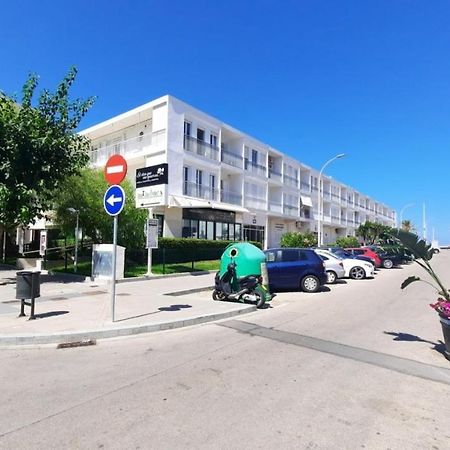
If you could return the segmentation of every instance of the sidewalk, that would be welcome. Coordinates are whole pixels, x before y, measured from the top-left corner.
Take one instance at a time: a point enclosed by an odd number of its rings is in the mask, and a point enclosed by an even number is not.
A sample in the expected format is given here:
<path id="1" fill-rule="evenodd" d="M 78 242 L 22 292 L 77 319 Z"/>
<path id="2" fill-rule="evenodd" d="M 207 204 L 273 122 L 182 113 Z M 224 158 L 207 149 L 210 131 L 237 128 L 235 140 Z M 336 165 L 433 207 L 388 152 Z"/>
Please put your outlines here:
<path id="1" fill-rule="evenodd" d="M 110 285 L 103 282 L 80 281 L 75 278 L 57 279 L 51 276 L 43 276 L 41 284 L 41 297 L 37 298 L 35 308 L 36 320 L 28 320 L 30 308 L 25 306 L 26 317 L 17 318 L 20 311 L 20 300 L 15 300 L 15 271 L 0 269 L 0 346 L 50 344 L 56 344 L 130 335 L 182 327 L 225 318 L 257 310 L 254 305 L 228 302 L 214 302 L 210 296 L 196 295 L 196 291 L 212 287 L 214 283 L 214 274 L 191 274 L 173 277 L 167 276 L 150 279 L 132 280 L 116 284 L 115 315 L 115 323 L 112 320 Z"/>

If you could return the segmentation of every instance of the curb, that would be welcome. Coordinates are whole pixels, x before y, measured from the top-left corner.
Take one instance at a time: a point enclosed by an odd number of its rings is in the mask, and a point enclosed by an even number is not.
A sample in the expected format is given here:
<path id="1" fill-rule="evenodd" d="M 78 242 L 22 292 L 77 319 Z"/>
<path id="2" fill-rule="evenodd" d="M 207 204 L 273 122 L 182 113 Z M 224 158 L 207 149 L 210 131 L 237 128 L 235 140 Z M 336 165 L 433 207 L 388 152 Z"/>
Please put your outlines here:
<path id="1" fill-rule="evenodd" d="M 195 317 L 153 324 L 148 324 L 129 326 L 99 330 L 89 330 L 73 332 L 68 332 L 56 334 L 35 334 L 0 336 L 0 347 L 31 345 L 56 344 L 84 341 L 94 339 L 103 339 L 120 337 L 173 329 L 211 322 L 231 317 L 256 311 L 257 309 L 255 305 L 247 305 L 236 310 L 220 313 L 211 314 Z"/>

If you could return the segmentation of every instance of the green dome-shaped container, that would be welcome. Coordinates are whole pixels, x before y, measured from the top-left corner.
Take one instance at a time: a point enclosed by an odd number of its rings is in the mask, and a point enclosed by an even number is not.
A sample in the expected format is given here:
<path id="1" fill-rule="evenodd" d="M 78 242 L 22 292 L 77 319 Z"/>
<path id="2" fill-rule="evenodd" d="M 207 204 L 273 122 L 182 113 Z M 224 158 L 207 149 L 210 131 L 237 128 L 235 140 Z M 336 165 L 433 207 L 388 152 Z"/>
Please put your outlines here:
<path id="1" fill-rule="evenodd" d="M 261 275 L 261 263 L 265 263 L 265 254 L 256 246 L 247 242 L 237 242 L 227 246 L 221 257 L 220 270 L 220 277 L 227 271 L 227 267 L 229 263 L 234 262 L 236 265 L 236 276 L 239 278 L 250 275 Z"/>

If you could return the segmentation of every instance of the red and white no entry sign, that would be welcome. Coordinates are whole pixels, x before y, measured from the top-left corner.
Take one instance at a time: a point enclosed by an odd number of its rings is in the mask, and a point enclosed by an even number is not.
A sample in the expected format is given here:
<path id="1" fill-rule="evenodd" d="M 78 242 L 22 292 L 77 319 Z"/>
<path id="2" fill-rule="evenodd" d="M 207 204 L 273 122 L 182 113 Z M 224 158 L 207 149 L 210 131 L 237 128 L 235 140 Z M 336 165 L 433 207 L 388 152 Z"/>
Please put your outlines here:
<path id="1" fill-rule="evenodd" d="M 112 155 L 108 160 L 105 166 L 104 173 L 106 181 L 111 185 L 120 184 L 126 176 L 127 170 L 127 163 L 125 159 L 120 155 Z"/>

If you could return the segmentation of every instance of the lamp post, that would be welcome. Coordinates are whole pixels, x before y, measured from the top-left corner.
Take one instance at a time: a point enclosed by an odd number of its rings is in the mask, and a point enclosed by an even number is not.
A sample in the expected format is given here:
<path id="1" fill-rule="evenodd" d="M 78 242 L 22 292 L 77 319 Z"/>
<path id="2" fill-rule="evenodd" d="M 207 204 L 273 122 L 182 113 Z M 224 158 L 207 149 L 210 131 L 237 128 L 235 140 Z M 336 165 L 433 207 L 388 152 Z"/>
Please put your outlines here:
<path id="1" fill-rule="evenodd" d="M 321 223 L 321 182 L 322 174 L 325 168 L 332 162 L 337 159 L 339 159 L 347 155 L 345 153 L 341 153 L 332 158 L 325 163 L 322 167 L 319 173 L 318 182 L 318 215 L 317 224 L 318 242 L 318 246 L 321 246 L 323 242 L 322 236 Z"/>
<path id="2" fill-rule="evenodd" d="M 402 226 L 403 218 L 403 213 L 406 209 L 415 205 L 414 203 L 411 203 L 404 205 L 400 212 L 400 219 L 399 228 L 403 227 Z"/>
<path id="3" fill-rule="evenodd" d="M 78 256 L 78 244 L 79 224 L 79 210 L 78 210 L 74 208 L 67 208 L 68 211 L 76 214 L 76 218 L 75 239 L 75 247 L 74 266 L 74 270 L 75 274 L 77 272 Z"/>

